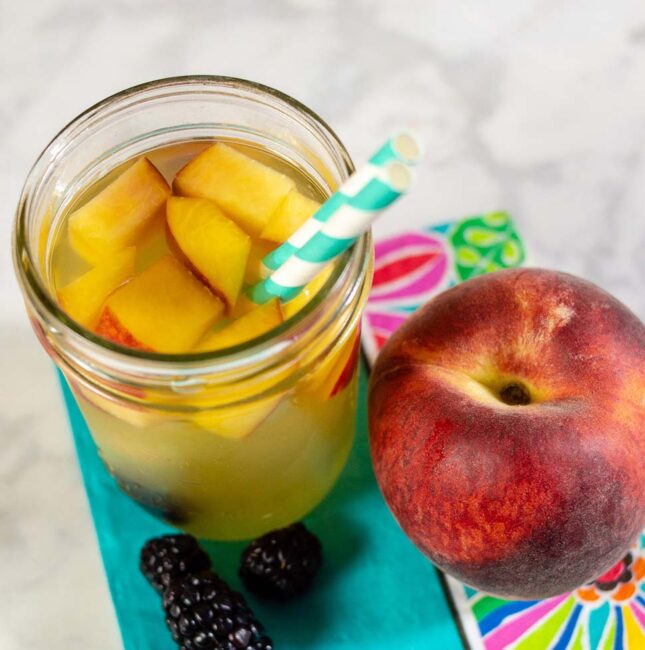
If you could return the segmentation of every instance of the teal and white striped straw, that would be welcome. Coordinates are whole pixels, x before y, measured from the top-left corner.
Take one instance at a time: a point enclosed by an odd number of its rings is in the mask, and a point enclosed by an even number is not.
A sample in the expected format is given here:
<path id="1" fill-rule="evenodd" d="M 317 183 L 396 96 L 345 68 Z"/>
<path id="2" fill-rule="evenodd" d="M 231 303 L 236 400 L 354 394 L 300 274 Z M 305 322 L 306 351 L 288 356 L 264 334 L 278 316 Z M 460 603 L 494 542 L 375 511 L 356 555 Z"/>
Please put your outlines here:
<path id="1" fill-rule="evenodd" d="M 380 167 L 377 176 L 371 179 L 356 195 L 339 207 L 312 237 L 267 278 L 251 288 L 247 295 L 257 304 L 262 304 L 276 297 L 286 302 L 298 295 L 304 286 L 316 276 L 326 265 L 352 246 L 359 236 L 364 233 L 381 213 L 409 189 L 413 178 L 413 172 L 408 166 L 398 161 L 390 161 Z"/>
<path id="2" fill-rule="evenodd" d="M 419 162 L 423 155 L 423 148 L 421 143 L 415 134 L 407 130 L 403 130 L 395 133 L 369 158 L 368 163 L 379 166 L 393 160 L 397 160 L 408 165 L 414 165 Z"/>
<path id="3" fill-rule="evenodd" d="M 268 255 L 263 260 L 264 266 L 270 271 L 275 271 L 308 242 L 337 211 L 344 205 L 351 205 L 358 195 L 373 179 L 377 178 L 383 166 L 393 161 L 399 161 L 408 165 L 416 164 L 422 156 L 422 148 L 420 142 L 410 131 L 400 131 L 391 136 L 369 159 L 367 163 L 350 176 L 332 196 L 283 244 Z"/>

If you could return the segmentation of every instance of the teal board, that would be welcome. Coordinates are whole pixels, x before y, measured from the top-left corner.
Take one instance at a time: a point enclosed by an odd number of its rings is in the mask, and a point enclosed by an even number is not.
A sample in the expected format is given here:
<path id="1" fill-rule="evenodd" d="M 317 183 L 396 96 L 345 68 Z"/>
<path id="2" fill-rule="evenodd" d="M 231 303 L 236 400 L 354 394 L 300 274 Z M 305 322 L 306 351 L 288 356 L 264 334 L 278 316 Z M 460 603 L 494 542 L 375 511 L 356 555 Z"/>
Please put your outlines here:
<path id="1" fill-rule="evenodd" d="M 362 369 L 356 441 L 346 468 L 331 495 L 304 521 L 321 538 L 325 556 L 324 565 L 312 591 L 297 602 L 286 605 L 266 605 L 249 596 L 248 600 L 273 639 L 277 650 L 335 650 L 360 648 L 366 650 L 457 650 L 463 648 L 439 574 L 403 535 L 383 502 L 372 473 L 367 440 L 366 411 L 366 372 Z M 138 552 L 147 538 L 170 531 L 121 493 L 104 467 L 69 388 L 61 378 L 67 408 L 106 573 L 126 650 L 171 650 L 175 647 L 165 627 L 158 597 L 138 572 Z M 233 586 L 243 591 L 236 574 L 242 543 L 209 543 L 207 547 L 217 572 Z"/>

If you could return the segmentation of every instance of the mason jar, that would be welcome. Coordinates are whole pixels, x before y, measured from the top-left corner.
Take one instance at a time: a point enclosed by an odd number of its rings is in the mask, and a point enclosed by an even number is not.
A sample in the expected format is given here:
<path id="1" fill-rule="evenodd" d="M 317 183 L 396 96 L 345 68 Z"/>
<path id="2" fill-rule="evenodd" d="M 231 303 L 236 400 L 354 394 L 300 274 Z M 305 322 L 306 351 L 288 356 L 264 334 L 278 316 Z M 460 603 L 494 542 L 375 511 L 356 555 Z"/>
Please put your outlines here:
<path id="1" fill-rule="evenodd" d="M 50 257 L 70 204 L 79 193 L 127 161 L 175 143 L 235 140 L 266 150 L 303 174 L 326 197 L 354 170 L 350 157 L 333 131 L 313 111 L 278 91 L 255 83 L 226 77 L 203 76 L 166 79 L 130 88 L 91 107 L 66 126 L 43 151 L 28 176 L 17 211 L 14 235 L 14 259 L 28 314 L 39 341 L 58 366 L 72 390 L 104 462 L 119 486 L 144 508 L 173 525 L 201 537 L 216 539 L 247 539 L 299 519 L 320 502 L 337 480 L 351 450 L 355 425 L 359 323 L 371 279 L 372 245 L 367 233 L 336 262 L 317 293 L 304 306 L 271 332 L 235 347 L 211 352 L 171 355 L 126 348 L 102 338 L 71 319 L 56 302 Z"/>

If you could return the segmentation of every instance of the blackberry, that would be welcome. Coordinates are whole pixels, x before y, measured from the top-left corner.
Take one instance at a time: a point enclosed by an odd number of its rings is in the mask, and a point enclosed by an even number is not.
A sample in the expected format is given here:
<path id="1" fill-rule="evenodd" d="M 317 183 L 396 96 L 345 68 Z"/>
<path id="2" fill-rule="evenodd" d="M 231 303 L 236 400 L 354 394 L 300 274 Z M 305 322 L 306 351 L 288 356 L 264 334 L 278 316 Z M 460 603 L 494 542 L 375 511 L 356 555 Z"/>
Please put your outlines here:
<path id="1" fill-rule="evenodd" d="M 262 626 L 256 619 L 241 594 L 234 591 L 215 573 L 209 571 L 200 574 L 187 576 L 171 582 L 163 597 L 163 604 L 166 615 L 166 623 L 176 643 L 184 650 L 273 650 L 272 642 L 263 632 Z"/>
<path id="2" fill-rule="evenodd" d="M 190 535 L 183 534 L 167 535 L 148 540 L 142 549 L 140 556 L 140 569 L 146 578 L 160 594 L 167 588 L 171 581 L 189 574 L 196 573 L 209 569 L 211 565 L 209 557 L 200 547 L 196 539 Z"/>
<path id="3" fill-rule="evenodd" d="M 322 549 L 319 539 L 301 523 L 295 523 L 288 527 L 270 532 L 252 542 L 242 553 L 239 575 L 246 587 L 258 596 L 283 600 L 297 596 L 308 589 L 322 562 Z"/>
<path id="4" fill-rule="evenodd" d="M 167 496 L 152 490 L 135 481 L 131 481 L 120 476 L 114 475 L 116 481 L 121 490 L 125 493 L 140 506 L 149 513 L 154 516 L 162 519 L 171 524 L 178 526 L 187 522 L 188 516 L 184 509 L 178 504 L 174 502 Z"/>

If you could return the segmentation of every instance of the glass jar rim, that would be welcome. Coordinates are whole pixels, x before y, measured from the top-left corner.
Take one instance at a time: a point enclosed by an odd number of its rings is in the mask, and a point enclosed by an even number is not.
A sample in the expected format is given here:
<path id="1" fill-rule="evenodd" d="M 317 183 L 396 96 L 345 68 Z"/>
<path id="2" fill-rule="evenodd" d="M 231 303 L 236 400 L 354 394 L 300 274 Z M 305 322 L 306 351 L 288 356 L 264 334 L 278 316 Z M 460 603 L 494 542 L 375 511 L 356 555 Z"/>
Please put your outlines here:
<path id="1" fill-rule="evenodd" d="M 13 247 L 14 263 L 19 280 L 31 299 L 53 319 L 55 330 L 83 345 L 89 344 L 95 352 L 120 365 L 139 363 L 151 371 L 159 371 L 163 374 L 175 372 L 178 365 L 191 365 L 201 373 L 237 367 L 246 358 L 268 358 L 280 347 L 280 340 L 284 335 L 321 317 L 325 301 L 335 288 L 346 283 L 350 274 L 359 279 L 366 273 L 371 247 L 371 236 L 369 232 L 359 238 L 355 245 L 339 258 L 331 275 L 313 298 L 300 310 L 271 331 L 241 344 L 215 351 L 172 354 L 147 351 L 125 347 L 98 336 L 69 317 L 59 305 L 41 277 L 39 260 L 35 259 L 30 246 L 27 222 L 29 214 L 29 198 L 50 169 L 60 163 L 55 156 L 68 136 L 94 120 L 109 116 L 111 110 L 127 109 L 129 101 L 150 91 L 170 90 L 172 95 L 186 91 L 233 89 L 243 89 L 258 97 L 270 98 L 286 108 L 305 116 L 310 127 L 333 149 L 342 165 L 341 171 L 342 181 L 355 170 L 348 152 L 331 127 L 311 109 L 283 92 L 259 83 L 235 77 L 211 75 L 190 75 L 157 79 L 122 90 L 96 103 L 78 115 L 59 131 L 39 155 L 28 174 L 19 199 L 14 226 Z M 147 101 L 153 101 L 160 96 L 150 96 Z"/>

